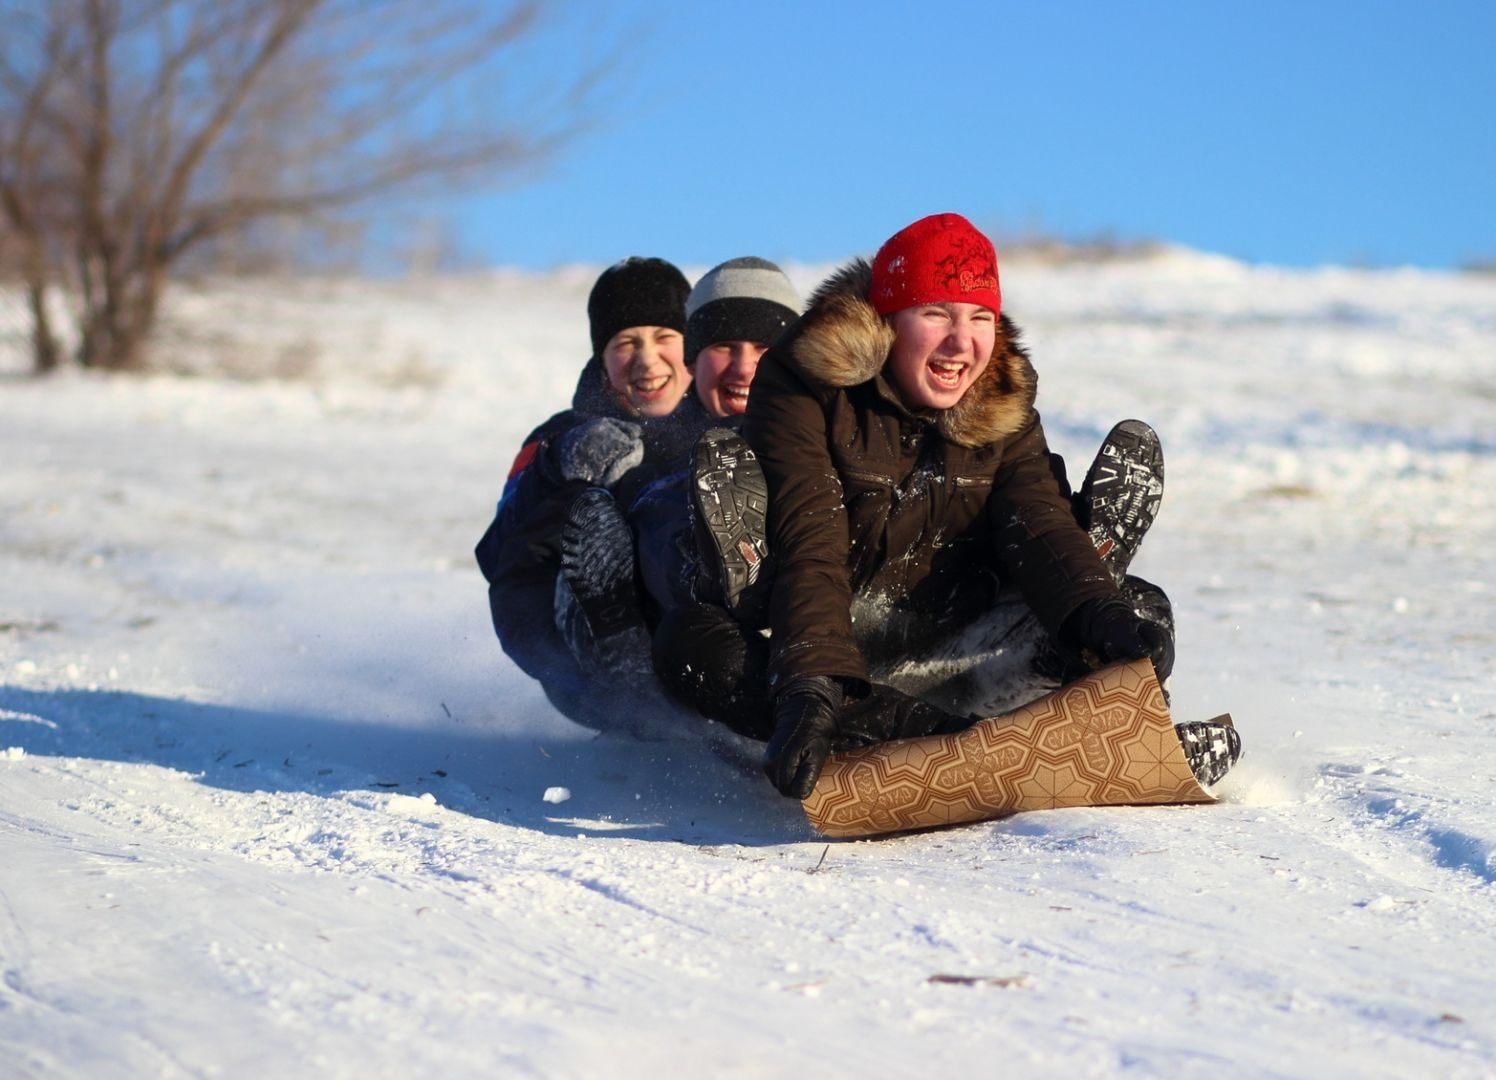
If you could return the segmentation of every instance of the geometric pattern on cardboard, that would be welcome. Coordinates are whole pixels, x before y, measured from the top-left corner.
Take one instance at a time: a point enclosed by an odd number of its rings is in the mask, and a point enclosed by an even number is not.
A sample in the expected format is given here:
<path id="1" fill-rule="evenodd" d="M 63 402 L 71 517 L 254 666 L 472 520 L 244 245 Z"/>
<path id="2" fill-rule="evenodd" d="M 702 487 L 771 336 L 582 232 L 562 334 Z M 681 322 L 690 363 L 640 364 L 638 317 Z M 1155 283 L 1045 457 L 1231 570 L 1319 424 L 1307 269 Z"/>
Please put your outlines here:
<path id="1" fill-rule="evenodd" d="M 960 733 L 884 743 L 828 758 L 813 793 L 802 804 L 812 825 L 824 835 L 842 839 L 984 820 L 1029 810 L 1076 806 L 1214 802 L 1196 781 L 1187 762 L 1150 660 L 1143 659 L 1098 670 L 1014 712 L 982 720 Z"/>

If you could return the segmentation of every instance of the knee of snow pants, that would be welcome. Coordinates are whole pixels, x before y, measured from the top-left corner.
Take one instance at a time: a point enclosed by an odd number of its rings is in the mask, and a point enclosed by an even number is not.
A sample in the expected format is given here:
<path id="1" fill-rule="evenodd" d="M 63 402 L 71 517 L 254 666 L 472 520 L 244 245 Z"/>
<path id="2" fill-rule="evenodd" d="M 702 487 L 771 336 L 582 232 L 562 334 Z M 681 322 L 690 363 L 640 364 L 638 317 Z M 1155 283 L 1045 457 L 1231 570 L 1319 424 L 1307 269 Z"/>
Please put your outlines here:
<path id="1" fill-rule="evenodd" d="M 656 671 L 671 693 L 706 717 L 722 723 L 741 735 L 767 742 L 773 732 L 773 704 L 767 685 L 769 642 L 761 634 L 739 623 L 719 607 L 696 604 L 667 612 L 656 632 L 653 645 Z M 836 749 L 840 751 L 890 740 L 963 730 L 973 720 L 948 712 L 884 684 L 872 683 L 862 692 L 850 694 L 838 714 Z"/>
<path id="2" fill-rule="evenodd" d="M 628 517 L 635 534 L 640 579 L 648 596 L 659 609 L 668 610 L 696 602 L 691 587 L 696 572 L 697 558 L 690 516 L 689 471 L 683 470 L 655 482 L 644 490 L 629 509 Z"/>
<path id="3" fill-rule="evenodd" d="M 870 683 L 865 694 L 849 694 L 838 715 L 837 738 L 832 749 L 839 752 L 890 740 L 953 733 L 967 728 L 975 719 L 956 715 L 884 684 Z"/>
<path id="4" fill-rule="evenodd" d="M 723 608 L 697 603 L 672 608 L 662 617 L 653 637 L 653 661 L 657 675 L 672 695 L 707 718 L 723 723 L 738 734 L 766 742 L 773 733 L 773 710 L 768 688 L 769 642 L 765 637 L 735 621 Z"/>

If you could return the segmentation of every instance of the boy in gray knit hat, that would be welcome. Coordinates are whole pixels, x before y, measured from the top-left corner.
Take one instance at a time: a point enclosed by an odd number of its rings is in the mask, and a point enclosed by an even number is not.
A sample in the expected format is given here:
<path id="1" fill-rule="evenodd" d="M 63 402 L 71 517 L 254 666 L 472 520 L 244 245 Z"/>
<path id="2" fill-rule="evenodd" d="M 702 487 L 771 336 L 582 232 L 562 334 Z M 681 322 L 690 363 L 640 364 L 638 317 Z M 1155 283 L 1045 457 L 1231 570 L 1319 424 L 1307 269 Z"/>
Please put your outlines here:
<path id="1" fill-rule="evenodd" d="M 698 399 L 707 412 L 718 418 L 736 418 L 746 411 L 750 387 L 759 359 L 800 313 L 800 299 L 786 275 L 773 262 L 750 256 L 728 260 L 708 271 L 692 289 L 686 301 L 685 362 L 692 370 Z"/>

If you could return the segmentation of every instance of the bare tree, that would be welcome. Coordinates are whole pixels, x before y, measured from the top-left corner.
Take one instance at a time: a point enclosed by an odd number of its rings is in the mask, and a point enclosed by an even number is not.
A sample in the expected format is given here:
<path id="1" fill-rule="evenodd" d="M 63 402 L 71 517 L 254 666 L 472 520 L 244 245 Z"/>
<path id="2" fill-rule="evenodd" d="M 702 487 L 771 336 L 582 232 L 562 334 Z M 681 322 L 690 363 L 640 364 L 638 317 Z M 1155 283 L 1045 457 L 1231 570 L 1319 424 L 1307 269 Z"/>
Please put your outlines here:
<path id="1" fill-rule="evenodd" d="M 582 47 L 543 52 L 550 9 L 537 0 L 0 0 L 0 221 L 28 295 L 36 370 L 53 368 L 64 355 L 47 306 L 48 290 L 62 288 L 78 307 L 77 361 L 88 367 L 138 369 L 170 275 L 190 253 L 243 236 L 275 220 L 313 220 L 383 196 L 424 193 L 462 183 L 488 183 L 529 169 L 584 127 L 608 64 Z"/>

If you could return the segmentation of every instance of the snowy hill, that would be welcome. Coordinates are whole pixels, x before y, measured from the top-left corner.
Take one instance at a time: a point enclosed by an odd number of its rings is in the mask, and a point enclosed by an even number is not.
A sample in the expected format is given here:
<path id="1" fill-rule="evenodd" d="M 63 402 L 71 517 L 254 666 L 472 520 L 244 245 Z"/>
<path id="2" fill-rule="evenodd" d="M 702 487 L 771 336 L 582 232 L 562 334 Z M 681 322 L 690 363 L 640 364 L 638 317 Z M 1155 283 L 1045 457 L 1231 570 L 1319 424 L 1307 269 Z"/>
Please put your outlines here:
<path id="1" fill-rule="evenodd" d="M 595 736 L 561 718 L 497 649 L 472 554 L 521 435 L 566 400 L 587 347 L 584 305 L 592 268 L 409 281 L 222 282 L 176 293 L 160 352 L 173 376 L 0 381 L 0 1054 L 6 1076 L 389 1075 L 1217 1075 L 1493 1076 L 1496 1059 L 1496 281 L 1415 271 L 1279 271 L 1173 251 L 1149 260 L 1095 266 L 1005 263 L 1004 300 L 1035 355 L 1050 440 L 1079 469 L 1114 419 L 1140 415 L 1163 433 L 1169 494 L 1136 569 L 1169 589 L 1180 620 L 1175 717 L 1234 713 L 1248 752 L 1214 807 L 1056 811 L 912 837 L 826 845 L 757 773 L 749 751 L 687 732 L 654 743 Z"/>

